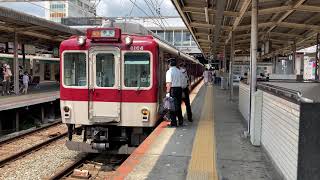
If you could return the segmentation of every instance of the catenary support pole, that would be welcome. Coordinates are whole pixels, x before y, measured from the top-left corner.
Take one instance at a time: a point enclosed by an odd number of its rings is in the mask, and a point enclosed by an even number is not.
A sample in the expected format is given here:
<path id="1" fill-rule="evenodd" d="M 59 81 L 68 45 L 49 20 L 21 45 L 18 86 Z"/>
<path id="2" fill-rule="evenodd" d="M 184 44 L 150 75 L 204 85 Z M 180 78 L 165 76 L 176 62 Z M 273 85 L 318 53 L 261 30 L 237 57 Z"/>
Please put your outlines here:
<path id="1" fill-rule="evenodd" d="M 26 56 L 25 49 L 25 44 L 22 44 L 22 48 L 21 46 L 22 50 L 22 56 L 23 64 L 22 65 L 24 70 L 26 70 L 26 58 L 25 54 Z"/>
<path id="2" fill-rule="evenodd" d="M 19 93 L 19 70 L 18 53 L 18 34 L 15 30 L 14 35 L 14 58 L 13 69 L 14 79 L 13 77 L 14 83 L 14 92 L 17 96 Z"/>
<path id="3" fill-rule="evenodd" d="M 253 111 L 253 100 L 254 102 L 253 96 L 256 90 L 256 75 L 257 63 L 257 59 L 258 31 L 258 18 L 257 20 L 258 14 L 258 0 L 252 0 L 252 6 L 251 25 L 251 50 L 250 69 L 251 73 L 250 74 L 251 79 L 250 80 L 250 119 L 248 123 L 248 132 L 250 135 L 250 123 Z"/>

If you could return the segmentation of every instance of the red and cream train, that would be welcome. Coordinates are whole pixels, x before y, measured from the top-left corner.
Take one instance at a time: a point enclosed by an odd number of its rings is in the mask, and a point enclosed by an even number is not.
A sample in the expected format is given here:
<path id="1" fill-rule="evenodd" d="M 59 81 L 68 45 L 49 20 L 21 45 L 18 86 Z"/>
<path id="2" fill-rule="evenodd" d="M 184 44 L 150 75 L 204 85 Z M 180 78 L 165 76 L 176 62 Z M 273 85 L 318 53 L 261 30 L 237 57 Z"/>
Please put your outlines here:
<path id="1" fill-rule="evenodd" d="M 132 146 L 137 146 L 157 123 L 159 119 L 158 111 L 162 100 L 165 95 L 165 73 L 167 69 L 166 59 L 173 57 L 177 58 L 178 62 L 186 62 L 189 73 L 191 82 L 195 84 L 202 74 L 203 66 L 194 58 L 181 52 L 172 46 L 154 36 L 140 25 L 128 24 L 119 24 L 109 28 L 88 28 L 86 36 L 74 36 L 69 39 L 62 42 L 60 46 L 61 67 L 61 81 L 60 92 L 62 121 L 67 124 L 69 133 L 69 140 L 66 144 L 69 149 L 90 152 L 99 152 L 107 150 L 118 149 L 121 145 Z M 83 142 L 72 141 L 73 131 L 83 135 Z M 75 131 L 74 127 L 81 124 L 81 129 Z M 125 29 L 132 32 L 124 33 Z"/>

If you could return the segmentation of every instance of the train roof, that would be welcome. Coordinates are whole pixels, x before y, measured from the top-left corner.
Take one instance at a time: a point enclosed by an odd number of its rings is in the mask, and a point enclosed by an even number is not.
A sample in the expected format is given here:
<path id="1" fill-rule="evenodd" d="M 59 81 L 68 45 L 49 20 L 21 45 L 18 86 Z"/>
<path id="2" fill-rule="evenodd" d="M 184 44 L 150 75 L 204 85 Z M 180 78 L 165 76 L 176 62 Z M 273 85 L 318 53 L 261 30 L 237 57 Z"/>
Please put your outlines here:
<path id="1" fill-rule="evenodd" d="M 151 31 L 146 28 L 140 24 L 129 22 L 116 23 L 114 22 L 108 22 L 110 23 L 104 25 L 104 27 L 108 27 L 109 28 L 113 27 L 116 28 L 120 28 L 123 34 L 127 34 L 138 35 L 143 36 L 152 35 L 156 42 L 158 43 L 159 47 L 170 52 L 171 53 L 177 56 L 180 56 L 191 61 L 195 63 L 201 64 L 197 59 L 192 56 L 188 55 L 189 54 L 184 53 L 168 42 L 162 39 Z"/>
<path id="2" fill-rule="evenodd" d="M 139 37 L 141 38 L 146 37 L 150 37 L 144 40 L 148 39 L 156 42 L 160 49 L 173 55 L 177 57 L 180 57 L 189 61 L 192 61 L 193 63 L 203 65 L 195 58 L 185 53 L 184 53 L 166 41 L 161 39 L 161 38 L 153 33 L 149 30 L 142 26 L 143 25 L 132 23 L 109 23 L 111 24 L 107 24 L 102 27 L 88 28 L 87 31 L 87 37 L 86 41 L 92 42 L 91 41 L 91 36 L 93 32 L 93 31 L 97 31 L 105 29 L 109 29 L 108 30 L 112 28 L 117 29 L 121 29 L 120 37 L 118 33 L 117 38 L 119 38 L 124 35 L 129 35 Z M 77 39 L 76 41 L 77 36 L 73 36 L 68 40 L 63 41 L 60 45 L 64 46 L 68 44 L 72 46 L 72 44 L 76 43 Z M 115 30 L 117 31 L 115 32 L 120 32 L 120 31 Z"/>

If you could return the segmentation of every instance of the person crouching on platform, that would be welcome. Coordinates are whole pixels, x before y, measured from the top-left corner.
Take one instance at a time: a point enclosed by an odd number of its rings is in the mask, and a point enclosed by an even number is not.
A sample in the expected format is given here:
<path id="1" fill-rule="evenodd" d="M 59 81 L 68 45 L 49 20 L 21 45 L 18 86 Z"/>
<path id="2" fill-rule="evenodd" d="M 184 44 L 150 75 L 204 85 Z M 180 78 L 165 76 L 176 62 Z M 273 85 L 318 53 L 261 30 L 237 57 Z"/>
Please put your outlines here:
<path id="1" fill-rule="evenodd" d="M 189 122 L 192 122 L 192 112 L 190 103 L 189 92 L 189 79 L 187 71 L 185 65 L 185 63 L 181 63 L 179 66 L 180 71 L 182 76 L 182 102 L 183 100 L 186 106 L 187 116 Z"/>
<path id="2" fill-rule="evenodd" d="M 27 94 L 29 81 L 29 76 L 27 72 L 24 72 L 23 79 L 23 88 L 22 93 Z"/>
<path id="3" fill-rule="evenodd" d="M 183 125 L 183 118 L 181 108 L 182 89 L 181 74 L 180 70 L 176 67 L 177 63 L 175 58 L 170 58 L 169 60 L 168 58 L 169 68 L 166 73 L 166 92 L 167 92 L 166 96 L 169 97 L 173 97 L 175 100 L 175 110 L 174 112 L 170 112 L 170 116 L 171 122 L 170 126 L 175 127 L 177 126 L 177 118 L 178 116 L 179 125 Z"/>

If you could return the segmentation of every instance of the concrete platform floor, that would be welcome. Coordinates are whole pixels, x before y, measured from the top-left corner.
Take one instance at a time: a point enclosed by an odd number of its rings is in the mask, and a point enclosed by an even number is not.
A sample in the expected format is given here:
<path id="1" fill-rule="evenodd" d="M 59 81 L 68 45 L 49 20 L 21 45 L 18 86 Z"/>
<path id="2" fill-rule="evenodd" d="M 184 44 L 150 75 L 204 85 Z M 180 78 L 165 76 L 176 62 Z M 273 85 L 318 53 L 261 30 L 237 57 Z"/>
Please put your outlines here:
<path id="1" fill-rule="evenodd" d="M 59 86 L 56 82 L 52 81 L 46 81 L 48 82 L 44 82 L 40 83 L 38 87 L 36 88 L 33 86 L 30 87 L 27 94 L 13 95 L 15 94 L 9 95 L 1 96 L 1 90 L 0 93 L 0 111 L 6 110 L 28 106 L 43 103 L 54 101 L 60 98 Z"/>
<path id="2" fill-rule="evenodd" d="M 106 177 L 106 179 L 124 179 L 135 180 L 146 179 L 181 180 L 185 179 L 194 180 L 218 179 L 225 180 L 275 180 L 279 179 L 274 170 L 271 164 L 267 159 L 261 148 L 252 146 L 249 141 L 242 135 L 245 130 L 244 120 L 238 110 L 237 98 L 232 102 L 229 100 L 228 91 L 219 89 L 219 87 L 212 87 L 202 86 L 192 104 L 194 123 L 188 123 L 187 121 L 183 127 L 175 128 L 168 128 L 165 123 L 161 123 L 160 125 L 143 143 L 117 170 L 111 177 Z"/>
<path id="3" fill-rule="evenodd" d="M 221 180 L 276 180 L 281 179 L 268 159 L 266 155 L 262 150 L 261 147 L 255 147 L 251 145 L 248 138 L 245 138 L 243 133 L 247 128 L 244 120 L 238 109 L 238 87 L 235 87 L 234 92 L 235 92 L 233 101 L 230 101 L 229 94 L 230 91 L 222 90 L 219 87 L 215 86 L 214 95 L 214 125 L 215 131 L 218 174 Z"/>

